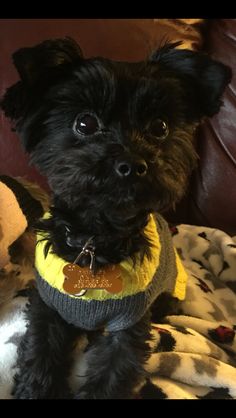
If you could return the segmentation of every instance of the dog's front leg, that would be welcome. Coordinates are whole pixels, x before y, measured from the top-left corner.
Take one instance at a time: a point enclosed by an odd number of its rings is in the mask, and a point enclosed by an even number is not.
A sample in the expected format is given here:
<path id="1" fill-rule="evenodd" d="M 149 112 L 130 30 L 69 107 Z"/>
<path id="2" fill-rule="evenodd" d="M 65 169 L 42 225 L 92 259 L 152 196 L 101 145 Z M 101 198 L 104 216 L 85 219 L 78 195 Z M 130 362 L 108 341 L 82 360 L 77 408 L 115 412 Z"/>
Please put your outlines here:
<path id="1" fill-rule="evenodd" d="M 41 299 L 37 291 L 34 289 L 30 298 L 30 304 L 27 312 L 28 322 L 27 330 L 19 346 L 17 364 L 18 371 L 14 379 L 13 396 L 18 399 L 37 399 L 60 398 L 66 398 L 71 396 L 67 382 L 67 378 L 70 371 L 71 357 L 72 348 L 78 334 L 78 330 L 68 324 L 54 311 L 45 304 Z"/>
<path id="2" fill-rule="evenodd" d="M 150 348 L 148 342 L 150 339 L 150 315 L 148 312 L 143 319 L 132 327 L 125 330 L 114 332 L 110 332 L 106 335 L 99 335 L 94 344 L 87 353 L 87 360 L 86 381 L 80 389 L 78 394 L 76 395 L 76 399 L 122 399 L 131 398 L 135 387 L 140 381 L 142 377 L 145 373 L 144 368 L 144 364 L 150 356 Z"/>

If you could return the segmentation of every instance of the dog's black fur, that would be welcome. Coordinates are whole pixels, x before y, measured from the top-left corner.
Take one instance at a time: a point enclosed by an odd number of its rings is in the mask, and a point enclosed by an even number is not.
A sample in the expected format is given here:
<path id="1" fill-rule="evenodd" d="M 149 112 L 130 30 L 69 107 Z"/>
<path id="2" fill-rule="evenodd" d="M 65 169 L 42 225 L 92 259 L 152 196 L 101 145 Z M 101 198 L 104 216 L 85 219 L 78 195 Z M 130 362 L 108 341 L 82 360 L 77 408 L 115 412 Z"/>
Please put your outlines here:
<path id="1" fill-rule="evenodd" d="M 222 103 L 221 96 L 231 77 L 230 69 L 203 53 L 178 49 L 179 43 L 165 45 L 145 61 L 132 63 L 111 61 L 103 58 L 84 59 L 77 43 L 69 38 L 46 41 L 36 47 L 19 49 L 13 56 L 14 63 L 19 73 L 21 80 L 7 90 L 1 104 L 6 115 L 12 119 L 26 149 L 30 154 L 31 160 L 47 178 L 53 192 L 52 218 L 41 222 L 40 229 L 45 230 L 49 233 L 53 251 L 66 260 L 73 261 L 91 235 L 96 249 L 95 269 L 102 265 L 118 263 L 128 257 L 135 257 L 135 253 L 148 254 L 149 244 L 143 232 L 149 213 L 156 211 L 161 212 L 175 204 L 183 196 L 188 179 L 197 159 L 193 144 L 194 130 L 204 117 L 211 116 L 218 112 Z M 29 326 L 20 347 L 18 363 L 19 370 L 15 380 L 14 394 L 16 398 L 54 398 L 70 396 L 67 381 L 70 370 L 72 348 L 76 338 L 85 332 L 65 323 L 59 315 L 44 304 L 36 290 L 28 310 Z M 114 333 L 96 335 L 95 341 L 89 348 L 87 380 L 75 398 L 126 398 L 132 396 L 132 391 L 143 373 L 143 365 L 149 356 L 150 316 L 148 311 L 144 318 L 132 328 Z M 90 261 L 84 258 L 82 262 L 85 266 Z"/>

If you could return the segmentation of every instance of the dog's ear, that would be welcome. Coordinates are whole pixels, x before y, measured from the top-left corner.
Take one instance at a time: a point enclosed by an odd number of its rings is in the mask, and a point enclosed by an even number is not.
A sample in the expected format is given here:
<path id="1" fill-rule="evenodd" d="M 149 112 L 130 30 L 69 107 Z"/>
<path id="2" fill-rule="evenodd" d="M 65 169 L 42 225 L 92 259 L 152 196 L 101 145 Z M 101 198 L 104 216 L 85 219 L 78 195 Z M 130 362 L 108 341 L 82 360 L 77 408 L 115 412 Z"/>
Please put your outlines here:
<path id="1" fill-rule="evenodd" d="M 182 42 L 175 42 L 177 43 L 167 44 L 152 54 L 150 58 L 151 62 L 158 63 L 159 67 L 164 69 L 164 71 L 171 71 L 173 75 L 179 78 L 186 91 L 186 95 L 189 99 L 189 110 L 191 118 L 198 119 L 204 116 L 212 116 L 219 111 L 222 104 L 221 98 L 225 88 L 232 78 L 232 72 L 230 68 L 222 63 L 215 60 L 205 53 L 184 49 L 176 49 Z"/>
<path id="2" fill-rule="evenodd" d="M 76 61 L 82 57 L 82 53 L 79 45 L 71 38 L 67 37 L 62 39 L 47 40 L 33 47 L 23 48 L 20 49 L 13 54 L 13 61 L 22 81 L 26 84 L 33 84 L 38 78 L 54 69 L 66 64 L 70 64 Z"/>
<path id="3" fill-rule="evenodd" d="M 82 53 L 80 47 L 72 38 L 67 37 L 62 39 L 47 40 L 33 47 L 23 48 L 16 51 L 13 55 L 13 61 L 20 76 L 21 80 L 12 86 L 8 88 L 0 104 L 6 116 L 13 120 L 19 120 L 24 114 L 25 110 L 30 104 L 30 98 L 33 94 L 33 87 L 38 81 L 41 87 L 47 83 L 50 79 L 55 80 L 65 68 L 82 59 Z"/>
<path id="4" fill-rule="evenodd" d="M 21 81 L 18 81 L 17 83 L 7 89 L 2 99 L 1 98 L 0 106 L 6 116 L 12 120 L 15 121 L 19 120 L 23 115 L 25 110 L 28 99 L 28 95 L 27 90 Z M 15 130 L 15 128 L 12 129 Z"/>

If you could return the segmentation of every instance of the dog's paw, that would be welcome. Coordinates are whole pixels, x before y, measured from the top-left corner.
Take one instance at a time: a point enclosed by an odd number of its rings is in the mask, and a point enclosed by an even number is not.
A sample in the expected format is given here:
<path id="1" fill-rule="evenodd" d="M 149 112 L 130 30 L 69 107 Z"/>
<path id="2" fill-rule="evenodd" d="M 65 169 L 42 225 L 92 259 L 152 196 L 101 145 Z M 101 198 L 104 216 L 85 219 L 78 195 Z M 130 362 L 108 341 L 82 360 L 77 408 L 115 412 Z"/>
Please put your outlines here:
<path id="1" fill-rule="evenodd" d="M 12 391 L 12 395 L 14 399 L 72 399 L 73 397 L 72 393 L 68 387 L 68 386 L 62 383 L 58 382 L 51 385 L 49 384 L 41 383 L 37 380 L 33 380 L 31 375 L 30 379 L 23 378 L 21 379 L 17 378 L 14 386 Z"/>
<path id="2" fill-rule="evenodd" d="M 22 384 L 18 384 L 14 386 L 11 394 L 14 400 L 15 399 L 40 399 L 34 391 L 27 385 Z"/>
<path id="3" fill-rule="evenodd" d="M 13 399 L 72 399 L 73 397 L 72 393 L 68 390 L 63 390 L 65 389 L 59 390 L 51 390 L 47 392 L 43 389 L 42 390 L 38 389 L 38 390 L 22 388 L 17 387 L 12 393 L 13 397 Z"/>
<path id="4" fill-rule="evenodd" d="M 82 391 L 80 392 L 74 396 L 74 399 L 78 400 L 85 399 L 94 399 L 94 397 L 90 394 L 84 391 Z"/>
<path id="5" fill-rule="evenodd" d="M 83 399 L 87 400 L 96 399 L 129 399 L 131 398 L 130 394 L 124 393 L 123 389 L 117 390 L 112 390 L 107 387 L 102 388 L 102 386 L 94 385 L 86 387 L 82 387 L 78 393 L 74 396 L 74 399 L 82 400 Z"/>
<path id="6" fill-rule="evenodd" d="M 108 399 L 108 396 L 105 395 L 105 391 L 104 393 L 101 389 L 101 387 L 99 391 L 95 389 L 97 387 L 95 386 L 90 386 L 88 387 L 83 387 L 74 397 L 74 399 L 82 400 L 82 399 L 86 400 L 97 399 Z"/>

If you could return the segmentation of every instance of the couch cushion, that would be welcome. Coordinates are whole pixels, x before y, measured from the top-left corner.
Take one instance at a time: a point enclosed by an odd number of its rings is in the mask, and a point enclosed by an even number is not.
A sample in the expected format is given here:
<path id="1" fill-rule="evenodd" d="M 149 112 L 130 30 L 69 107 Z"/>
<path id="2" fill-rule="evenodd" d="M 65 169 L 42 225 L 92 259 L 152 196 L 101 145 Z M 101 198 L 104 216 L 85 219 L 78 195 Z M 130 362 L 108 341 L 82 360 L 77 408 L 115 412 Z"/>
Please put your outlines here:
<path id="1" fill-rule="evenodd" d="M 205 49 L 215 58 L 230 66 L 233 71 L 233 75 L 231 83 L 227 87 L 223 98 L 224 104 L 220 112 L 211 119 L 207 120 L 198 130 L 197 141 L 197 147 L 200 159 L 198 169 L 194 172 L 189 190 L 189 195 L 182 203 L 178 209 L 178 216 L 175 220 L 183 222 L 214 227 L 223 230 L 231 235 L 236 235 L 236 119 L 235 115 L 236 111 L 236 78 L 235 74 L 236 62 L 236 19 L 218 19 L 210 21 L 207 28 Z"/>

